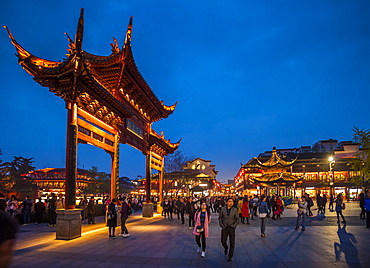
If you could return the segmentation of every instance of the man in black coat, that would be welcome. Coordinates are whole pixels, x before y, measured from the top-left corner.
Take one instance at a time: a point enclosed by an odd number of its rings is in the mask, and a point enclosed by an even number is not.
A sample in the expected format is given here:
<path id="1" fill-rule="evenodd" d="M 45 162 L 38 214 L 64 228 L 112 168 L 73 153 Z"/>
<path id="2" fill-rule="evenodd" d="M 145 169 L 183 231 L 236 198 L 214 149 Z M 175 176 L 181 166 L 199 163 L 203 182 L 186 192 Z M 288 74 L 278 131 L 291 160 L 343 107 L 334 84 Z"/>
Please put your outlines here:
<path id="1" fill-rule="evenodd" d="M 36 202 L 34 206 L 34 210 L 36 215 L 36 224 L 41 224 L 43 220 L 43 214 L 45 210 L 45 204 L 43 203 L 41 197 L 40 199 L 39 197 L 38 202 Z"/>
<path id="2" fill-rule="evenodd" d="M 92 196 L 89 201 L 88 204 L 87 208 L 88 218 L 88 224 L 95 224 L 95 212 L 96 214 L 95 201 L 93 196 Z"/>
<path id="3" fill-rule="evenodd" d="M 232 198 L 228 198 L 226 204 L 226 206 L 222 207 L 220 212 L 219 215 L 219 224 L 222 229 L 221 234 L 221 242 L 224 248 L 224 251 L 225 255 L 228 255 L 228 261 L 231 262 L 232 260 L 234 250 L 235 246 L 235 230 L 240 221 L 239 215 L 237 210 L 234 206 L 234 201 Z M 229 237 L 230 245 L 230 250 L 227 244 L 227 237 Z"/>

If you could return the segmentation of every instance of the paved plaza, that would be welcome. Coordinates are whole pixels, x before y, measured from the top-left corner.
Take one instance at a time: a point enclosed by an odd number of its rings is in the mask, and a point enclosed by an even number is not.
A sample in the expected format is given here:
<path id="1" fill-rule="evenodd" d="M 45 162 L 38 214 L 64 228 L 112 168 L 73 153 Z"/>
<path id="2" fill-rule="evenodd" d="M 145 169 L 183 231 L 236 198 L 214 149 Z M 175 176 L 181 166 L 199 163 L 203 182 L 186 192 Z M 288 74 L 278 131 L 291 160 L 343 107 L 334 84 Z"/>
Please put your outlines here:
<path id="1" fill-rule="evenodd" d="M 55 227 L 49 227 L 45 225 L 36 225 L 22 226 L 18 235 L 11 267 L 151 267 L 329 267 L 370 267 L 370 229 L 365 229 L 365 221 L 359 219 L 359 208 L 357 202 L 349 202 L 344 213 L 348 224 L 337 226 L 335 212 L 328 212 L 325 216 L 317 215 L 317 210 L 313 211 L 315 216 L 308 219 L 306 231 L 294 230 L 296 209 L 286 209 L 281 220 L 268 220 L 265 239 L 260 237 L 259 220 L 250 221 L 251 225 L 240 224 L 236 231 L 236 245 L 233 261 L 228 263 L 220 242 L 220 230 L 216 214 L 212 214 L 213 218 L 210 227 L 210 236 L 207 240 L 206 258 L 202 258 L 196 251 L 197 246 L 193 235 L 186 220 L 186 227 L 181 226 L 180 221 L 175 214 L 173 220 L 164 219 L 161 215 L 156 215 L 152 218 L 143 218 L 137 212 L 129 218 L 127 225 L 131 235 L 127 238 L 118 237 L 114 238 L 108 238 L 108 230 L 103 221 L 103 217 L 97 218 L 97 223 L 93 225 L 83 224 L 83 233 L 81 238 L 68 241 L 55 239 Z"/>

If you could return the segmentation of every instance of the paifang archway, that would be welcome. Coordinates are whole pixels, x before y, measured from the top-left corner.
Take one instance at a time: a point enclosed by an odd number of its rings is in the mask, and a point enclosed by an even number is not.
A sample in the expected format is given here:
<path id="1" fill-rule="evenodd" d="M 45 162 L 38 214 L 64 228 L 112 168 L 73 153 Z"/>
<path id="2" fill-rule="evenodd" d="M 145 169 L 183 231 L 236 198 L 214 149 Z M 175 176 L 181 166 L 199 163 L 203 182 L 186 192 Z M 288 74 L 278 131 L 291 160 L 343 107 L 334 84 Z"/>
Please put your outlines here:
<path id="1" fill-rule="evenodd" d="M 48 87 L 51 92 L 65 100 L 67 112 L 66 176 L 65 190 L 66 196 L 65 201 L 66 209 L 74 209 L 76 196 L 76 163 L 78 143 L 87 143 L 105 150 L 112 157 L 111 180 L 111 198 L 116 197 L 118 189 L 119 153 L 119 143 L 128 144 L 141 151 L 146 157 L 146 200 L 150 203 L 150 189 L 151 169 L 158 170 L 163 183 L 164 156 L 173 153 L 178 147 L 181 142 L 173 143 L 156 133 L 152 128 L 153 123 L 169 116 L 174 111 L 176 104 L 169 106 L 164 105 L 157 97 L 140 73 L 135 63 L 131 47 L 132 17 L 130 19 L 123 47 L 119 49 L 117 39 L 113 39 L 111 54 L 107 56 L 99 56 L 88 53 L 82 49 L 84 26 L 84 9 L 81 10 L 74 41 L 67 35 L 69 43 L 67 58 L 58 62 L 46 60 L 33 55 L 21 46 L 15 39 L 8 28 L 4 26 L 7 30 L 12 43 L 16 49 L 19 63 L 41 86 Z M 160 202 L 164 194 L 160 191 Z"/>

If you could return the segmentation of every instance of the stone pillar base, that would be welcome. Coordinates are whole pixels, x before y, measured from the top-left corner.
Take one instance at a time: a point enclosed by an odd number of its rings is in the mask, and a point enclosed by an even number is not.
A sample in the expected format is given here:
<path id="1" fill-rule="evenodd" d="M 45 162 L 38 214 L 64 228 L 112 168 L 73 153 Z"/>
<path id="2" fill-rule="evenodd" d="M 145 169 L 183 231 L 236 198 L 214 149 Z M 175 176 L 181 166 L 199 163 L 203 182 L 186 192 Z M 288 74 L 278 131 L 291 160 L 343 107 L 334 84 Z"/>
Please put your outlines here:
<path id="1" fill-rule="evenodd" d="M 57 210 L 56 233 L 56 239 L 69 240 L 81 237 L 82 224 L 81 217 L 81 209 L 59 209 Z"/>
<path id="2" fill-rule="evenodd" d="M 142 212 L 142 216 L 145 217 L 153 217 L 153 204 L 151 203 L 144 203 L 143 205 Z"/>

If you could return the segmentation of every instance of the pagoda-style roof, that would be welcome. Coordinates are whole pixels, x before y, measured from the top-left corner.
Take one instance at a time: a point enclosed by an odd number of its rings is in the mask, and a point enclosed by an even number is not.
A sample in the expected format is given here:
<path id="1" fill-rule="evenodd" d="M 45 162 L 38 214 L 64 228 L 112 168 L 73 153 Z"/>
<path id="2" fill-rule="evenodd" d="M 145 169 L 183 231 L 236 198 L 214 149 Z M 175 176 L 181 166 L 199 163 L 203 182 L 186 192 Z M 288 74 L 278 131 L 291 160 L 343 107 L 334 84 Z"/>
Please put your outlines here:
<path id="1" fill-rule="evenodd" d="M 74 41 L 67 35 L 69 43 L 67 58 L 62 61 L 52 61 L 40 58 L 32 54 L 22 47 L 15 39 L 8 28 L 4 26 L 7 30 L 12 43 L 16 49 L 19 62 L 26 71 L 33 76 L 35 81 L 41 85 L 49 88 L 49 90 L 67 101 L 75 101 L 83 104 L 87 94 L 89 100 L 99 103 L 104 103 L 107 107 L 109 111 L 120 118 L 128 118 L 133 116 L 133 111 L 139 112 L 141 116 L 149 122 L 155 122 L 167 117 L 174 111 L 176 104 L 169 106 L 164 105 L 162 100 L 160 101 L 142 76 L 134 60 L 131 47 L 132 17 L 131 17 L 126 34 L 126 38 L 123 46 L 119 49 L 117 40 L 115 38 L 112 47 L 111 54 L 107 56 L 100 56 L 89 53 L 83 50 L 82 46 L 84 22 L 84 11 L 82 8 Z"/>
<path id="2" fill-rule="evenodd" d="M 242 164 L 242 168 L 260 168 L 260 163 L 259 165 L 260 161 L 257 159 L 259 158 L 254 157 L 245 164 Z"/>
<path id="3" fill-rule="evenodd" d="M 281 158 L 277 153 L 275 147 L 272 151 L 272 155 L 271 155 L 270 159 L 265 162 L 261 162 L 258 158 L 254 157 L 255 161 L 254 163 L 258 165 L 261 168 L 281 167 L 289 167 L 293 165 L 297 159 L 295 159 L 292 161 L 286 161 Z"/>
<path id="4" fill-rule="evenodd" d="M 178 148 L 180 144 L 181 140 L 181 139 L 177 142 L 172 144 L 170 140 L 166 140 L 164 136 L 160 135 L 152 129 L 151 130 L 149 140 L 149 142 L 150 146 L 154 146 L 157 148 L 151 148 L 151 150 L 156 151 L 160 150 L 160 155 L 165 155 L 174 153 Z"/>
<path id="5" fill-rule="evenodd" d="M 264 183 L 268 184 L 279 183 L 292 183 L 297 182 L 303 179 L 303 175 L 302 177 L 296 177 L 296 176 L 281 172 L 282 173 L 266 173 L 263 175 L 259 177 L 256 177 L 252 179 L 255 183 Z"/>

